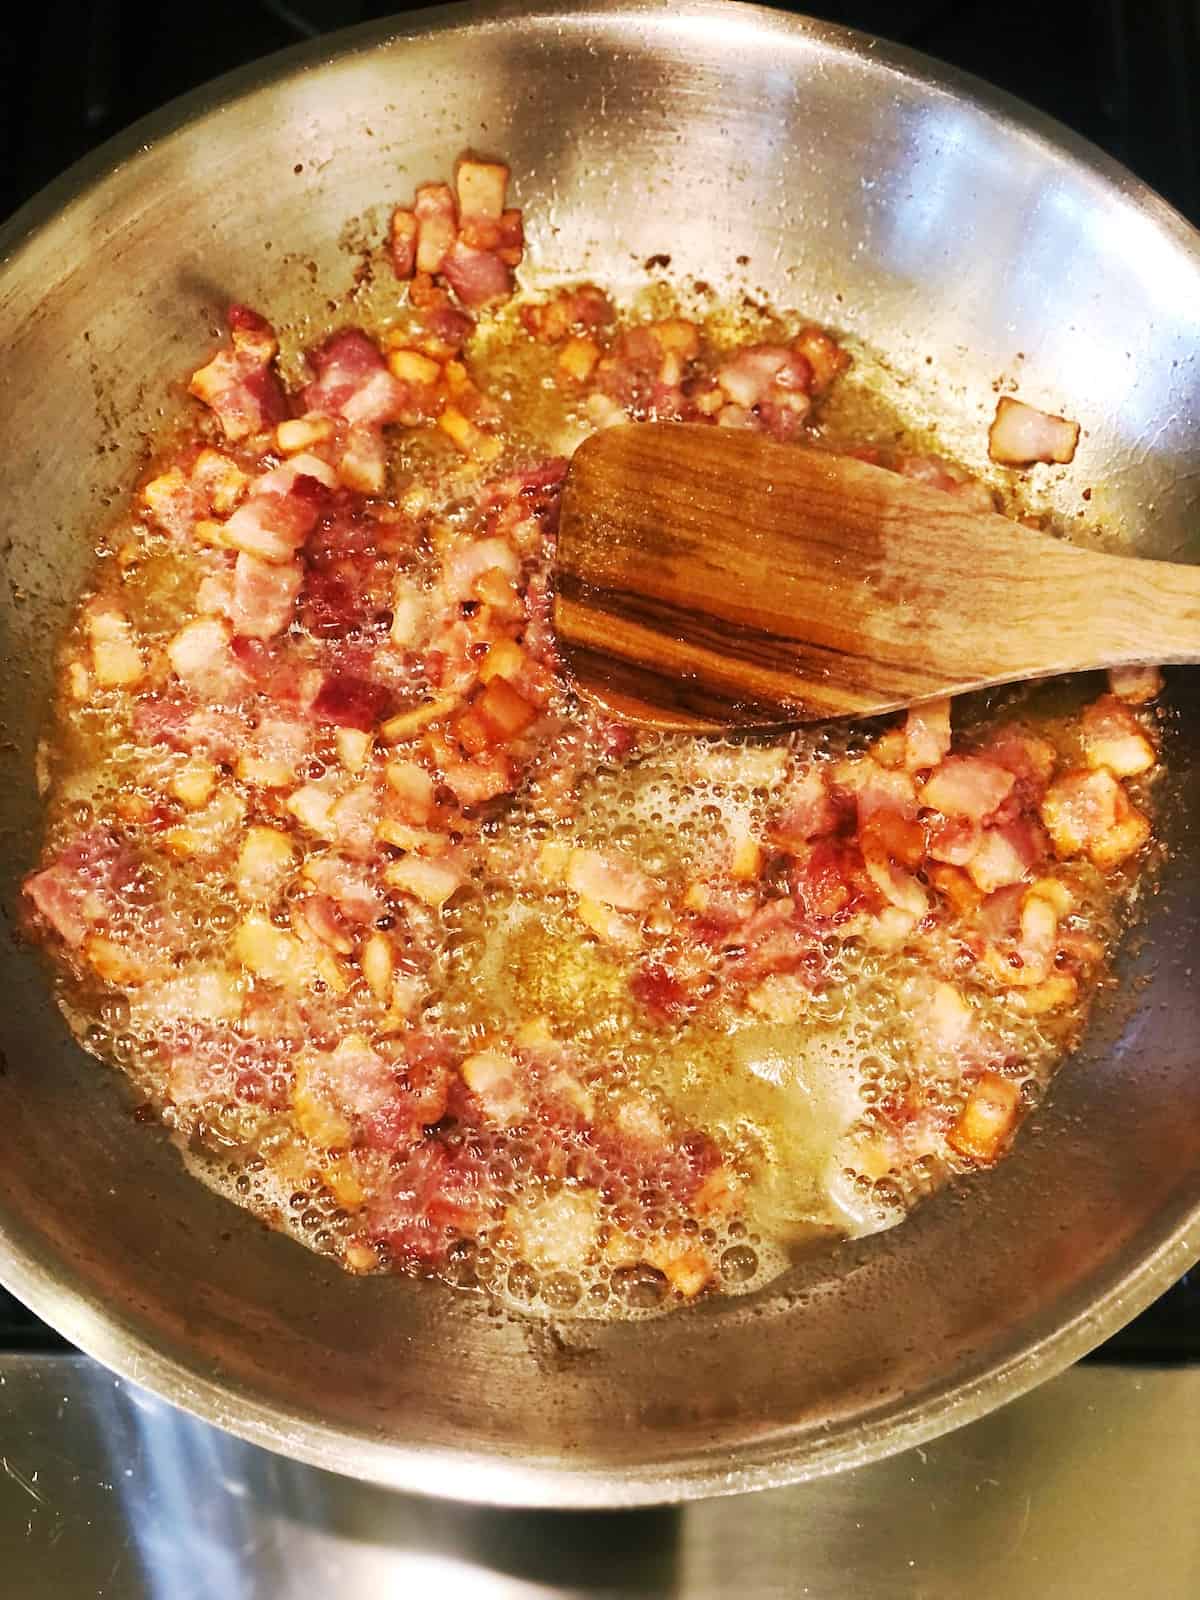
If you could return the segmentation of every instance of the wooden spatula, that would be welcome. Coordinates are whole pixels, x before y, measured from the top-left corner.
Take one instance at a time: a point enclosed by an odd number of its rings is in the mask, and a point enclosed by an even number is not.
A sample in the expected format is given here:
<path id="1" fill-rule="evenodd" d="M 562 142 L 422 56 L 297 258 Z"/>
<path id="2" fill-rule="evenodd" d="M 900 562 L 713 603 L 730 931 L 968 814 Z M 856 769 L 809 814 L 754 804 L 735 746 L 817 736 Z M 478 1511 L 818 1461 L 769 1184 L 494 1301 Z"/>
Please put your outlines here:
<path id="1" fill-rule="evenodd" d="M 1091 668 L 1135 663 L 1200 661 L 1200 568 L 1091 553 L 997 515 L 970 511 L 954 496 L 849 457 L 770 441 L 749 432 L 675 424 L 638 424 L 605 430 L 586 440 L 574 456 L 561 508 L 554 617 L 560 645 L 581 689 L 623 716 L 668 729 L 711 730 L 873 715 L 946 694 Z"/>

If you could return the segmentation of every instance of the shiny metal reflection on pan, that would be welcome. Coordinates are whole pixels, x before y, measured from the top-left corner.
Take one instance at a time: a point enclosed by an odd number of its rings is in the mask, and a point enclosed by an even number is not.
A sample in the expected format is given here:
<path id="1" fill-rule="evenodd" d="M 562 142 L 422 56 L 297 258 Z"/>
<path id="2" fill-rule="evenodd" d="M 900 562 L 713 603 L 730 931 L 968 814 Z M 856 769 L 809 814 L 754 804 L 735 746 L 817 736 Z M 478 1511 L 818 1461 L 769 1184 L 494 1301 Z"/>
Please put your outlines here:
<path id="1" fill-rule="evenodd" d="M 1142 186 L 1078 139 L 982 86 L 857 35 L 748 6 L 650 3 L 446 9 L 308 44 L 181 100 L 90 157 L 20 212 L 0 238 L 6 446 L 0 462 L 7 584 L 3 595 L 5 907 L 12 913 L 38 818 L 32 749 L 48 697 L 54 641 L 90 557 L 76 534 L 131 477 L 157 405 L 157 380 L 206 354 L 221 307 L 234 296 L 299 316 L 308 279 L 285 262 L 310 260 L 333 293 L 350 289 L 354 263 L 339 243 L 346 222 L 474 144 L 503 149 L 532 227 L 530 266 L 622 283 L 656 251 L 725 293 L 756 292 L 845 331 L 864 354 L 856 369 L 910 417 L 937 417 L 940 449 L 980 466 L 997 383 L 1084 425 L 1071 471 L 1037 479 L 1034 499 L 1094 538 L 1155 557 L 1193 558 L 1200 470 L 1200 237 Z M 46 1319 L 99 1359 L 194 1413 L 279 1452 L 384 1484 L 497 1504 L 601 1506 L 676 1500 L 799 1480 L 889 1454 L 981 1414 L 1067 1364 L 1147 1304 L 1200 1250 L 1200 1086 L 1194 1072 L 1197 841 L 1186 825 L 1200 781 L 1189 678 L 1175 680 L 1171 858 L 1125 973 L 1125 999 L 1100 1019 L 1001 1169 L 939 1196 L 896 1231 L 821 1251 L 748 1300 L 713 1300 L 652 1324 L 548 1323 L 492 1314 L 481 1300 L 398 1279 L 353 1280 L 228 1206 L 189 1177 L 163 1137 L 133 1128 L 116 1083 L 71 1045 L 40 968 L 6 924 L 0 1278 Z"/>

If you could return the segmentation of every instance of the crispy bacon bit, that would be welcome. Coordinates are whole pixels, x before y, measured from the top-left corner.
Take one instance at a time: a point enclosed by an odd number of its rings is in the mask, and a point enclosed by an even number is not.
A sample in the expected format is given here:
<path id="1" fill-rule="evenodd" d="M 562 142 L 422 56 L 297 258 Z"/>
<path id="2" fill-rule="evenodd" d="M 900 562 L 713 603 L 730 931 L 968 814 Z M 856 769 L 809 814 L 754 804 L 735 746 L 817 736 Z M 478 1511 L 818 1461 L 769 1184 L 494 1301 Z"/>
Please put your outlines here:
<path id="1" fill-rule="evenodd" d="M 1041 815 L 1057 855 L 1066 859 L 1085 852 L 1102 871 L 1116 866 L 1139 851 L 1150 835 L 1149 819 L 1131 805 L 1122 786 L 1106 766 L 1093 771 L 1069 771 L 1051 785 L 1042 802 Z"/>
<path id="2" fill-rule="evenodd" d="M 897 458 L 893 468 L 901 475 L 954 495 L 964 501 L 972 509 L 986 512 L 995 510 L 992 492 L 976 480 L 937 457 L 905 455 Z"/>
<path id="3" fill-rule="evenodd" d="M 1156 755 L 1153 746 L 1136 717 L 1113 695 L 1103 697 L 1084 710 L 1082 721 L 1082 742 L 1087 765 L 1093 769 L 1106 768 L 1117 777 L 1139 776 L 1155 765 Z"/>
<path id="4" fill-rule="evenodd" d="M 1038 462 L 1066 464 L 1074 459 L 1080 431 L 1079 424 L 1059 416 L 1043 412 L 1009 396 L 1000 396 L 988 437 L 990 458 L 1001 465 L 1028 466 Z"/>
<path id="5" fill-rule="evenodd" d="M 982 1164 L 994 1162 L 1016 1126 L 1020 1103 L 1020 1085 L 993 1072 L 987 1072 L 974 1084 L 962 1113 L 948 1135 L 949 1142 L 960 1154 Z"/>
<path id="6" fill-rule="evenodd" d="M 192 374 L 189 391 L 213 410 L 227 439 L 234 443 L 274 426 L 287 415 L 286 397 L 272 366 L 279 347 L 273 329 L 262 317 L 242 305 L 231 305 L 228 314 L 232 345 L 218 351 L 210 363 Z"/>

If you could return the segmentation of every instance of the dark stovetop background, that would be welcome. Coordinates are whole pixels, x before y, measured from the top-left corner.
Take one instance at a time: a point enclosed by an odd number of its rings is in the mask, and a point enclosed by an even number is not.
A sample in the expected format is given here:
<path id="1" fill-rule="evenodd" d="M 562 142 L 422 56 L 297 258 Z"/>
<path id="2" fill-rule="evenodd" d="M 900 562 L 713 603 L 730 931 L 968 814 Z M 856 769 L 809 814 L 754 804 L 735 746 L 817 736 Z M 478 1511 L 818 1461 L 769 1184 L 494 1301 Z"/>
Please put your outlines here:
<path id="1" fill-rule="evenodd" d="M 1200 0 L 1009 0 L 999 9 L 992 0 L 811 0 L 791 8 L 900 41 L 989 80 L 1063 121 L 1127 164 L 1194 221 L 1200 224 Z M 139 117 L 214 76 L 310 36 L 418 7 L 378 0 L 206 0 L 198 7 L 130 0 L 41 0 L 32 8 L 11 7 L 0 27 L 0 218 L 6 215 L 75 160 Z M 1185 1279 L 1092 1358 L 1109 1361 L 1177 1362 L 1200 1359 L 1200 1270 Z M 0 1290 L 0 1351 L 65 1349 L 58 1338 Z"/>

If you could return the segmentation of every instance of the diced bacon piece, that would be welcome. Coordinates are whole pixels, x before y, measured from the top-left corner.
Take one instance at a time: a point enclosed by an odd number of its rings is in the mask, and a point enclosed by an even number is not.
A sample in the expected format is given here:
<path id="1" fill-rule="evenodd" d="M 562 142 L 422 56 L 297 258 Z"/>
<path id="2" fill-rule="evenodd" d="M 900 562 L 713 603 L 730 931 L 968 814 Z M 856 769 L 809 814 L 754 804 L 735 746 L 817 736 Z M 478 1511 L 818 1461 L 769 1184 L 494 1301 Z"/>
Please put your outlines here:
<path id="1" fill-rule="evenodd" d="M 566 886 L 580 896 L 619 910 L 644 912 L 657 896 L 654 883 L 645 873 L 624 858 L 614 854 L 605 855 L 593 850 L 574 849 L 568 862 L 565 877 Z"/>
<path id="2" fill-rule="evenodd" d="M 446 255 L 456 240 L 458 229 L 458 214 L 454 195 L 448 184 L 423 184 L 416 189 L 413 209 L 417 225 L 417 246 L 415 264 L 418 273 L 435 274 L 440 272 Z"/>
<path id="3" fill-rule="evenodd" d="M 922 918 L 930 908 L 927 891 L 916 877 L 885 854 L 864 849 L 864 860 L 866 871 L 871 880 L 888 901 L 914 918 Z"/>
<path id="4" fill-rule="evenodd" d="M 972 1030 L 973 1016 L 972 1009 L 959 990 L 948 982 L 939 981 L 934 984 L 927 1008 L 930 1041 L 935 1049 L 946 1055 L 953 1055 L 961 1050 Z"/>
<path id="5" fill-rule="evenodd" d="M 243 552 L 237 556 L 234 571 L 233 589 L 227 614 L 236 633 L 248 637 L 263 639 L 271 638 L 289 627 L 293 619 L 295 603 L 303 583 L 303 574 L 298 562 L 270 563 Z"/>
<path id="6" fill-rule="evenodd" d="M 60 863 L 32 874 L 25 881 L 23 889 L 41 916 L 67 944 L 74 947 L 80 945 L 88 933 L 91 919 L 88 887 L 71 870 Z"/>
<path id="7" fill-rule="evenodd" d="M 1040 812 L 1057 854 L 1065 859 L 1085 851 L 1103 871 L 1115 866 L 1137 852 L 1149 837 L 1149 820 L 1131 805 L 1123 788 L 1107 767 L 1089 771 L 1073 771 L 1063 775 L 1048 789 Z"/>
<path id="8" fill-rule="evenodd" d="M 437 425 L 451 440 L 462 453 L 485 463 L 496 459 L 503 449 L 499 440 L 486 434 L 455 405 L 447 405 L 439 416 Z"/>
<path id="9" fill-rule="evenodd" d="M 169 642 L 166 648 L 167 658 L 177 677 L 199 696 L 217 701 L 237 698 L 249 688 L 250 679 L 231 650 L 232 630 L 227 621 L 213 617 L 203 617 L 184 626 Z"/>
<path id="10" fill-rule="evenodd" d="M 793 349 L 805 358 L 812 374 L 810 392 L 815 396 L 824 394 L 839 375 L 850 366 L 850 357 L 825 330 L 811 325 L 800 331 L 793 343 Z"/>
<path id="11" fill-rule="evenodd" d="M 397 278 L 404 280 L 411 278 L 415 269 L 417 248 L 418 222 L 415 212 L 397 207 L 391 215 L 389 230 L 389 248 L 393 269 Z"/>
<path id="12" fill-rule="evenodd" d="M 775 345 L 763 344 L 739 350 L 716 371 L 716 382 L 729 402 L 745 411 L 755 411 L 770 433 L 781 439 L 792 437 L 811 412 L 812 369 L 806 357 L 797 350 Z"/>
<path id="13" fill-rule="evenodd" d="M 359 783 L 336 800 L 330 815 L 336 841 L 343 851 L 362 860 L 373 856 L 379 820 L 379 795 L 371 783 Z"/>
<path id="14" fill-rule="evenodd" d="M 806 921 L 819 923 L 836 920 L 852 910 L 862 895 L 865 866 L 861 852 L 856 845 L 837 839 L 819 839 L 797 860 L 790 874 L 792 889 L 801 906 Z"/>
<path id="15" fill-rule="evenodd" d="M 1017 952 L 1022 960 L 1025 972 L 1031 976 L 1036 974 L 1039 981 L 1048 976 L 1057 946 L 1058 910 L 1048 897 L 1031 889 L 1025 896 L 1022 907 Z"/>
<path id="16" fill-rule="evenodd" d="M 308 830 L 327 840 L 333 840 L 336 830 L 332 817 L 334 795 L 311 783 L 297 789 L 290 795 L 285 803 L 290 814 Z"/>
<path id="17" fill-rule="evenodd" d="M 497 1048 L 489 1048 L 465 1057 L 460 1069 L 463 1080 L 469 1090 L 482 1104 L 490 1120 L 501 1126 L 511 1126 L 521 1121 L 528 1112 L 528 1102 L 520 1086 L 520 1067 L 511 1055 Z"/>
<path id="18" fill-rule="evenodd" d="M 377 932 L 372 934 L 364 941 L 359 960 L 363 976 L 372 993 L 381 1004 L 386 1004 L 391 994 L 394 975 L 394 959 L 390 942 L 383 933 Z"/>
<path id="19" fill-rule="evenodd" d="M 1039 800 L 1057 765 L 1057 752 L 1050 742 L 1019 726 L 997 728 L 980 754 L 1013 774 L 1016 782 L 1005 806 L 1029 807 Z"/>
<path id="20" fill-rule="evenodd" d="M 301 464 L 307 467 L 311 458 L 298 456 L 257 480 L 246 499 L 225 524 L 224 539 L 229 546 L 267 562 L 288 563 L 314 528 L 324 506 L 327 491 L 325 485 L 306 470 L 299 470 Z"/>
<path id="21" fill-rule="evenodd" d="M 1007 997 L 1007 1003 L 1027 1015 L 1042 1015 L 1074 1005 L 1078 996 L 1078 980 L 1069 974 L 1053 973 L 1045 980 L 1026 989 L 1018 989 Z"/>
<path id="22" fill-rule="evenodd" d="M 751 882 L 756 880 L 761 873 L 763 862 L 763 851 L 759 840 L 747 831 L 741 831 L 735 835 L 730 860 L 730 874 L 733 879 L 740 882 Z"/>
<path id="23" fill-rule="evenodd" d="M 505 753 L 494 750 L 468 760 L 439 759 L 439 766 L 443 782 L 453 793 L 460 804 L 468 808 L 480 806 L 512 790 L 517 780 L 512 761 Z"/>
<path id="24" fill-rule="evenodd" d="M 453 724 L 454 736 L 470 756 L 479 755 L 493 745 L 511 742 L 536 719 L 537 710 L 502 677 L 495 677 Z"/>
<path id="25" fill-rule="evenodd" d="M 989 456 L 993 461 L 1003 465 L 1028 466 L 1038 462 L 1065 464 L 1073 461 L 1081 429 L 1078 423 L 1037 409 L 1009 396 L 1001 396 L 988 435 Z"/>
<path id="26" fill-rule="evenodd" d="M 634 918 L 590 897 L 580 895 L 575 905 L 575 913 L 588 929 L 604 942 L 618 948 L 636 951 L 642 947 L 643 939 L 642 929 Z"/>
<path id="27" fill-rule="evenodd" d="M 163 846 L 172 854 L 184 860 L 215 855 L 224 852 L 236 830 L 242 826 L 246 812 L 246 802 L 236 793 L 226 789 L 216 793 L 207 805 L 190 816 L 186 822 L 169 827 L 162 835 Z"/>
<path id="28" fill-rule="evenodd" d="M 960 1154 L 980 1163 L 990 1163 L 996 1160 L 1015 1127 L 1018 1119 L 1021 1095 L 1019 1084 L 988 1071 L 973 1085 L 962 1113 L 947 1137 L 950 1144 Z"/>
<path id="29" fill-rule="evenodd" d="M 1008 824 L 984 829 L 977 849 L 964 867 L 981 893 L 987 895 L 1005 886 L 1023 881 L 1041 857 L 1043 843 L 1032 825 L 1022 819 Z"/>
<path id="30" fill-rule="evenodd" d="M 361 774 L 369 764 L 373 749 L 374 741 L 369 733 L 362 730 L 346 728 L 339 728 L 335 735 L 335 744 L 340 762 L 350 773 Z"/>
<path id="31" fill-rule="evenodd" d="M 411 855 L 392 863 L 385 869 L 384 876 L 389 886 L 411 896 L 438 910 L 466 880 L 458 868 L 445 861 L 433 861 Z"/>
<path id="32" fill-rule="evenodd" d="M 787 850 L 797 843 L 802 844 L 836 829 L 840 820 L 839 809 L 829 792 L 820 765 L 813 765 L 806 769 L 785 791 L 782 810 L 770 826 L 771 840 Z"/>
<path id="33" fill-rule="evenodd" d="M 173 776 L 169 785 L 170 793 L 189 809 L 198 809 L 204 806 L 211 797 L 216 786 L 218 774 L 217 767 L 202 757 L 195 757 Z"/>
<path id="34" fill-rule="evenodd" d="M 475 327 L 474 319 L 465 312 L 452 304 L 447 290 L 437 290 L 435 299 L 431 296 L 407 331 L 405 340 L 423 354 L 437 362 L 445 362 L 459 354 Z"/>
<path id="35" fill-rule="evenodd" d="M 926 876 L 935 889 L 948 900 L 956 913 L 966 916 L 972 915 L 981 903 L 983 897 L 966 872 L 956 865 L 936 863 L 926 868 Z"/>
<path id="36" fill-rule="evenodd" d="M 949 698 L 944 697 L 913 708 L 908 712 L 904 727 L 905 750 L 904 763 L 909 772 L 936 767 L 949 752 L 951 744 L 951 704 Z"/>
<path id="37" fill-rule="evenodd" d="M 241 846 L 234 877 L 239 896 L 250 902 L 270 900 L 293 870 L 296 862 L 296 851 L 288 835 L 274 828 L 256 825 L 248 829 Z"/>
<path id="38" fill-rule="evenodd" d="M 216 515 L 226 518 L 242 497 L 249 479 L 236 463 L 216 450 L 201 450 L 187 475 L 178 467 L 173 467 L 142 487 L 142 502 L 162 530 L 180 540 L 200 531 L 200 518 Z"/>
<path id="39" fill-rule="evenodd" d="M 589 380 L 601 356 L 601 349 L 595 340 L 574 335 L 564 343 L 557 360 L 556 371 L 559 377 L 573 384 L 582 385 Z"/>
<path id="40" fill-rule="evenodd" d="M 433 724 L 450 715 L 460 703 L 459 695 L 445 695 L 437 698 L 386 719 L 379 728 L 380 741 L 386 745 L 406 743 L 416 738 Z"/>
<path id="41" fill-rule="evenodd" d="M 329 897 L 316 893 L 303 899 L 294 915 L 294 924 L 301 937 L 312 937 L 336 954 L 347 955 L 353 953 L 355 945 L 337 906 Z"/>
<path id="42" fill-rule="evenodd" d="M 231 951 L 234 959 L 253 976 L 293 992 L 306 988 L 316 975 L 312 958 L 301 941 L 293 934 L 278 928 L 264 915 L 258 912 L 249 912 L 235 930 Z"/>
<path id="43" fill-rule="evenodd" d="M 838 762 L 830 771 L 830 781 L 854 795 L 860 826 L 878 813 L 891 813 L 906 819 L 914 817 L 917 811 L 916 786 L 911 775 L 904 771 L 885 769 L 870 757 Z"/>
<path id="44" fill-rule="evenodd" d="M 145 675 L 145 662 L 131 625 L 125 614 L 111 602 L 97 599 L 88 603 L 83 612 L 83 622 L 90 641 L 92 670 L 96 683 L 102 688 L 131 688 L 137 685 Z"/>
<path id="45" fill-rule="evenodd" d="M 273 331 L 266 321 L 245 307 L 231 306 L 228 315 L 232 344 L 219 350 L 210 363 L 192 374 L 189 390 L 215 413 L 227 439 L 234 443 L 275 425 L 287 415 L 286 397 L 272 365 L 279 347 Z"/>
<path id="46" fill-rule="evenodd" d="M 459 238 L 444 256 L 441 268 L 443 276 L 463 305 L 474 311 L 507 298 L 512 293 L 513 277 L 511 268 L 493 251 L 474 248 Z"/>
<path id="47" fill-rule="evenodd" d="M 434 808 L 434 783 L 428 772 L 417 763 L 410 760 L 392 759 L 385 768 L 385 779 L 395 798 L 395 802 L 402 816 L 411 823 L 422 826 L 428 822 Z"/>
<path id="48" fill-rule="evenodd" d="M 1110 691 L 1118 698 L 1131 704 L 1143 704 L 1154 700 L 1162 690 L 1163 680 L 1161 669 L 1154 665 L 1138 665 L 1110 669 L 1108 675 Z"/>
<path id="49" fill-rule="evenodd" d="M 927 853 L 936 861 L 962 866 L 969 862 L 979 848 L 982 836 L 981 824 L 969 818 L 938 816 L 931 820 L 927 829 Z"/>
<path id="50" fill-rule="evenodd" d="M 393 698 L 385 685 L 347 673 L 341 674 L 326 674 L 311 704 L 311 714 L 316 720 L 369 732 L 384 715 Z"/>
<path id="51" fill-rule="evenodd" d="M 1013 789 L 1015 776 L 996 762 L 977 756 L 948 756 L 929 778 L 920 791 L 921 804 L 951 817 L 964 817 L 977 822 L 984 822 L 995 813 Z"/>
<path id="52" fill-rule="evenodd" d="M 987 512 L 995 509 L 991 490 L 939 458 L 931 456 L 906 455 L 895 459 L 894 470 L 900 475 L 956 496 L 973 509 Z"/>
<path id="53" fill-rule="evenodd" d="M 378 346 L 360 329 L 347 329 L 333 335 L 306 357 L 316 377 L 302 392 L 301 399 L 307 411 L 343 417 L 350 424 L 377 425 L 399 419 L 405 408 L 406 395 L 403 386 L 388 370 Z"/>
<path id="54" fill-rule="evenodd" d="M 526 673 L 529 663 L 529 657 L 513 639 L 501 639 L 491 645 L 479 668 L 479 680 L 486 685 L 495 677 L 502 677 L 512 684 L 519 685 Z"/>
<path id="55" fill-rule="evenodd" d="M 359 423 L 350 426 L 339 458 L 337 468 L 339 482 L 346 488 L 368 496 L 380 496 L 386 486 L 387 470 L 387 445 L 380 428 L 372 424 Z"/>
<path id="56" fill-rule="evenodd" d="M 184 539 L 191 534 L 194 523 L 204 510 L 199 495 L 190 480 L 179 467 L 174 467 L 146 483 L 141 492 L 141 499 L 150 515 L 161 529 L 177 538 Z"/>
<path id="57" fill-rule="evenodd" d="M 520 560 L 506 540 L 498 537 L 466 539 L 454 543 L 446 557 L 443 566 L 443 586 L 448 600 L 455 603 L 474 598 L 476 585 L 484 574 L 496 569 L 513 580 L 519 579 L 521 568 Z"/>
<path id="58" fill-rule="evenodd" d="M 543 304 L 521 306 L 520 317 L 524 330 L 541 343 L 557 344 L 574 332 L 592 332 L 610 323 L 615 315 L 613 307 L 605 293 L 595 285 L 583 284 L 574 289 L 565 289 Z"/>
<path id="59" fill-rule="evenodd" d="M 501 163 L 484 162 L 465 157 L 458 163 L 455 180 L 460 216 L 474 216 L 498 221 L 503 213 L 510 173 L 507 166 Z"/>
<path id="60" fill-rule="evenodd" d="M 366 868 L 336 853 L 322 853 L 309 856 L 304 865 L 303 875 L 317 890 L 337 904 L 340 911 L 352 924 L 370 924 L 383 912 L 383 899 Z"/>
<path id="61" fill-rule="evenodd" d="M 282 454 L 289 455 L 310 451 L 315 447 L 327 443 L 335 437 L 336 429 L 333 419 L 318 413 L 312 413 L 301 418 L 285 420 L 276 427 L 276 443 Z"/>
<path id="62" fill-rule="evenodd" d="M 1087 765 L 1093 769 L 1105 768 L 1118 777 L 1136 776 L 1150 769 L 1155 763 L 1157 752 L 1134 714 L 1116 696 L 1108 695 L 1101 698 L 1085 709 L 1082 718 L 1082 742 Z"/>

